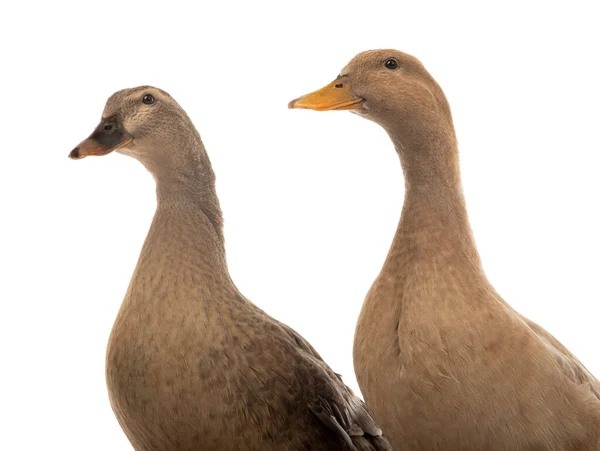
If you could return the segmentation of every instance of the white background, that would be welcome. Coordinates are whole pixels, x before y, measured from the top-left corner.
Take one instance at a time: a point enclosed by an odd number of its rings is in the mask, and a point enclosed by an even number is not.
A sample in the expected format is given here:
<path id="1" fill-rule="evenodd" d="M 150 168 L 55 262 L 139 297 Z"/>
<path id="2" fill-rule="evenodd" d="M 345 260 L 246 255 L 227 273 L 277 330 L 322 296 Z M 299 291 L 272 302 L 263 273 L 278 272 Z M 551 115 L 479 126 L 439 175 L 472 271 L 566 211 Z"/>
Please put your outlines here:
<path id="1" fill-rule="evenodd" d="M 595 373 L 600 376 L 598 315 L 600 311 L 599 273 L 600 123 L 599 15 L 593 2 L 561 2 L 569 8 L 551 6 L 551 2 L 497 2 L 495 7 L 463 2 L 323 2 L 210 2 L 210 7 L 170 1 L 159 7 L 149 2 L 4 2 L 0 11 L 0 206 L 0 359 L 0 450 L 124 450 L 131 449 L 110 410 L 104 382 L 104 347 L 155 208 L 153 179 L 138 162 L 120 155 L 69 161 L 66 154 L 95 128 L 107 97 L 117 89 L 151 83 L 170 92 L 188 112 L 201 132 L 214 166 L 225 219 L 228 257 L 234 281 L 251 300 L 304 335 L 355 390 L 351 357 L 353 330 L 364 295 L 381 267 L 399 217 L 404 187 L 398 159 L 385 133 L 374 124 L 345 112 L 288 111 L 287 101 L 330 82 L 354 54 L 370 48 L 395 47 L 418 56 L 443 87 L 452 106 L 460 144 L 464 186 L 473 228 L 489 278 L 510 304 L 554 333 Z"/>

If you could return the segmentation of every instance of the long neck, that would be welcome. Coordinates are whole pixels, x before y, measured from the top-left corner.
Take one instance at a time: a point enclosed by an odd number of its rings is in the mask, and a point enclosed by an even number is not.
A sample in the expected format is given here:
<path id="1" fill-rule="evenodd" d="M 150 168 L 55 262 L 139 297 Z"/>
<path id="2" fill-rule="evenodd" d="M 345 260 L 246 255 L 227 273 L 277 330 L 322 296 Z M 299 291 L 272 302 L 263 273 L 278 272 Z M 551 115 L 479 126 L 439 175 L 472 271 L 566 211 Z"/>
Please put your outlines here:
<path id="1" fill-rule="evenodd" d="M 189 120 L 178 123 L 182 128 L 175 142 L 169 136 L 160 143 L 162 151 L 147 151 L 136 156 L 155 178 L 157 190 L 157 210 L 165 209 L 173 205 L 176 210 L 186 210 L 202 212 L 211 224 L 219 246 L 223 248 L 223 221 L 215 186 L 215 177 L 210 160 L 199 135 Z"/>
<path id="2" fill-rule="evenodd" d="M 217 298 L 230 290 L 236 291 L 227 270 L 222 227 L 222 217 L 214 185 L 214 178 L 208 159 L 186 177 L 175 178 L 163 172 L 154 173 L 157 186 L 157 208 L 133 276 L 127 298 L 131 302 L 144 305 L 153 304 L 167 305 L 177 310 L 177 305 L 186 302 L 197 302 L 205 300 L 205 304 L 215 304 L 210 309 L 217 309 Z"/>
<path id="3" fill-rule="evenodd" d="M 168 212 L 176 217 L 186 214 L 194 217 L 194 223 L 187 226 L 198 227 L 202 225 L 205 229 L 202 235 L 211 240 L 218 249 L 224 259 L 223 219 L 215 187 L 215 178 L 211 168 L 206 166 L 198 170 L 193 176 L 180 180 L 159 176 L 155 176 L 157 187 L 157 217 L 160 217 L 159 213 Z M 182 218 L 182 222 L 187 220 Z"/>
<path id="4" fill-rule="evenodd" d="M 382 273 L 405 279 L 411 277 L 411 283 L 427 283 L 432 287 L 433 278 L 441 278 L 439 286 L 443 286 L 458 277 L 471 282 L 485 279 L 469 223 L 461 184 L 456 139 L 452 127 L 438 127 L 419 135 L 396 134 L 393 130 L 388 132 L 399 154 L 405 178 L 405 199 L 400 221 Z"/>

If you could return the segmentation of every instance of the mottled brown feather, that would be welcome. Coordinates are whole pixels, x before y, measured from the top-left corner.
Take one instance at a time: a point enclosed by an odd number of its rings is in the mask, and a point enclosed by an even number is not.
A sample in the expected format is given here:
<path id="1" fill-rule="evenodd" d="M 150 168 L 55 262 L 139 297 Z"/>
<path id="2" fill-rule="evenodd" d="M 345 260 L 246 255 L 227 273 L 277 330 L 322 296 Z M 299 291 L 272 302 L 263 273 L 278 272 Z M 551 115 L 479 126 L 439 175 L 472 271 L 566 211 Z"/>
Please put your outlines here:
<path id="1" fill-rule="evenodd" d="M 360 401 L 340 380 L 307 342 L 290 328 L 273 319 L 241 295 L 229 277 L 225 256 L 221 213 L 215 189 L 215 178 L 199 134 L 181 107 L 164 91 L 147 86 L 117 92 L 108 100 L 103 116 L 116 118 L 134 138 L 133 144 L 118 151 L 139 159 L 153 175 L 157 185 L 157 209 L 124 300 L 113 327 L 107 350 L 106 372 L 110 401 L 119 422 L 136 451 L 261 450 L 392 450 Z M 141 99 L 148 92 L 157 99 L 153 105 L 142 104 Z"/>

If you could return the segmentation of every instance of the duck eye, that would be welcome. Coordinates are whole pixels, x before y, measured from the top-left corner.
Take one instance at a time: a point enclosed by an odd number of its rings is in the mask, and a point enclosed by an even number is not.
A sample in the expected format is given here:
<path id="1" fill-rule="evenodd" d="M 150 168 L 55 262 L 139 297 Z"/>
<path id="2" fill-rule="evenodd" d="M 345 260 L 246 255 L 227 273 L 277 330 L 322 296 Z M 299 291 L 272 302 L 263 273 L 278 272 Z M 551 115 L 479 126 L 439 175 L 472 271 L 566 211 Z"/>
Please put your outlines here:
<path id="1" fill-rule="evenodd" d="M 150 94 L 145 94 L 142 99 L 142 101 L 143 103 L 148 105 L 153 104 L 155 100 L 153 96 Z"/>
<path id="2" fill-rule="evenodd" d="M 398 63 L 396 59 L 392 58 L 390 58 L 386 60 L 384 64 L 387 69 L 393 70 L 397 68 L 398 67 Z"/>

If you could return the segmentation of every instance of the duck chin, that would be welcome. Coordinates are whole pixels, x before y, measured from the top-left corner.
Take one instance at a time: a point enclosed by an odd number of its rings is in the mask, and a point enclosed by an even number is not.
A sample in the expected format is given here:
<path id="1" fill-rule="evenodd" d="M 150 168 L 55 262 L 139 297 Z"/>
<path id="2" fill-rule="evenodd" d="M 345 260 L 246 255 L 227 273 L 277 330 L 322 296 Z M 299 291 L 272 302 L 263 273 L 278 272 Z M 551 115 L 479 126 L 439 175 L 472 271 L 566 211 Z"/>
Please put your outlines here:
<path id="1" fill-rule="evenodd" d="M 350 111 L 354 114 L 365 117 L 366 116 L 368 116 L 370 107 L 369 107 L 368 103 L 364 102 L 363 102 L 360 109 L 352 110 Z"/>
<path id="2" fill-rule="evenodd" d="M 116 150 L 116 152 L 126 156 L 132 157 L 138 159 L 140 155 L 139 154 L 136 150 L 129 146 L 125 146 L 127 147 L 120 148 Z"/>

